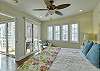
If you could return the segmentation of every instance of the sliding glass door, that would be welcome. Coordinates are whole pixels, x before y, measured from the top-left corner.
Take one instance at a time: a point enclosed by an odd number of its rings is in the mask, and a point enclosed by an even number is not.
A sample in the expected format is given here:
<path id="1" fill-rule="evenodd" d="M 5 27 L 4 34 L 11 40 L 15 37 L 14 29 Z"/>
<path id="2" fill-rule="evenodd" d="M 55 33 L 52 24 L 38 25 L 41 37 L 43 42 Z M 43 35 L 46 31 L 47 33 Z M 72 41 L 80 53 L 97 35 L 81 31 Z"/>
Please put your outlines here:
<path id="1" fill-rule="evenodd" d="M 15 22 L 9 22 L 7 26 L 8 28 L 8 54 L 13 55 L 15 55 Z"/>
<path id="2" fill-rule="evenodd" d="M 6 22 L 8 23 L 4 23 L 0 24 L 0 53 L 6 54 L 9 55 L 15 55 L 15 22 Z"/>
<path id="3" fill-rule="evenodd" d="M 2 53 L 6 54 L 6 48 L 7 47 L 6 43 L 7 45 L 6 40 L 6 24 L 4 23 L 2 24 L 0 24 L 0 53 Z"/>
<path id="4" fill-rule="evenodd" d="M 39 32 L 40 28 L 38 24 L 35 24 L 31 21 L 27 19 L 26 18 L 25 25 L 25 46 L 26 50 L 25 48 L 26 53 L 25 51 L 26 54 L 31 52 L 34 51 L 38 51 L 39 50 L 38 46 L 39 48 L 39 41 L 40 37 L 39 39 L 40 35 L 40 30 Z"/>
<path id="5" fill-rule="evenodd" d="M 26 21 L 25 24 L 25 31 L 26 29 L 25 35 L 26 39 L 25 43 L 26 47 L 26 54 L 31 52 L 33 50 L 32 47 L 33 44 L 32 43 L 33 40 L 32 37 L 33 32 L 31 31 L 33 31 L 32 26 L 32 24 L 30 22 Z"/>
<path id="6" fill-rule="evenodd" d="M 34 50 L 37 51 L 39 50 L 38 45 L 38 25 L 34 24 L 33 27 L 34 36 L 33 34 L 34 43 Z"/>

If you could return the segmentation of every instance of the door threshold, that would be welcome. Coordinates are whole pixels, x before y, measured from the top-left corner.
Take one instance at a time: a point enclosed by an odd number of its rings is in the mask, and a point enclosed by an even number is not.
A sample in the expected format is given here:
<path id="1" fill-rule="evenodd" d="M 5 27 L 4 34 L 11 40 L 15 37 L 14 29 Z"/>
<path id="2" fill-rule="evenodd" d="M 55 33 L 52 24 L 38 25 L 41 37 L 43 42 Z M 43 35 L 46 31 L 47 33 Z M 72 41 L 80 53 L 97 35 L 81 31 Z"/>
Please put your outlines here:
<path id="1" fill-rule="evenodd" d="M 7 54 L 5 52 L 1 52 L 0 50 L 0 54 L 5 55 L 10 57 L 15 58 L 15 55 Z"/>
<path id="2" fill-rule="evenodd" d="M 0 50 L 0 54 L 6 55 L 6 53 L 1 51 Z"/>

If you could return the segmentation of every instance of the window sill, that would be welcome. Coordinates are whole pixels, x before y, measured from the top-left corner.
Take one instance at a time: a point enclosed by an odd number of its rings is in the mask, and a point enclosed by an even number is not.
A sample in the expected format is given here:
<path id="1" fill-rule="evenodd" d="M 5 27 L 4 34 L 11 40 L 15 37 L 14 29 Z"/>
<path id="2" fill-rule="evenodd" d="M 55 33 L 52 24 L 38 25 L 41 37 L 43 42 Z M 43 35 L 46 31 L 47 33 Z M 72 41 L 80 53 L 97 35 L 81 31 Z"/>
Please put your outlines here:
<path id="1" fill-rule="evenodd" d="M 79 41 L 77 42 L 72 41 L 69 43 L 73 43 L 78 44 L 81 43 Z"/>

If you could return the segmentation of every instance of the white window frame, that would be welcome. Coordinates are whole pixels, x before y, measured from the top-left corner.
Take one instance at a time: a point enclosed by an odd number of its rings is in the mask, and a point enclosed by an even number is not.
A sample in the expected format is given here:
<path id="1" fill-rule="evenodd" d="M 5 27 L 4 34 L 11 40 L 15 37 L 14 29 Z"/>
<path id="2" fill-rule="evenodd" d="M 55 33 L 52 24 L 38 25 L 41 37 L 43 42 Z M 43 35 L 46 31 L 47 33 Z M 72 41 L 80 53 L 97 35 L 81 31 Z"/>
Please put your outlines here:
<path id="1" fill-rule="evenodd" d="M 61 28 L 61 40 L 63 41 L 67 41 L 68 43 L 69 39 L 67 38 L 69 38 L 68 34 L 69 36 L 69 25 L 67 24 L 64 25 L 62 25 Z M 64 35 L 66 35 L 66 39 L 64 39 Z M 65 27 L 66 26 L 68 27 L 64 29 L 63 27 Z"/>
<path id="2" fill-rule="evenodd" d="M 33 38 L 34 40 L 38 40 L 38 31 L 39 33 L 38 29 L 38 25 L 37 24 L 33 24 Z"/>
<path id="3" fill-rule="evenodd" d="M 77 28 L 77 34 L 74 29 L 74 32 L 72 33 L 72 25 L 76 25 L 75 24 L 71 24 L 70 27 L 70 41 L 73 43 L 79 43 L 79 24 L 76 23 L 78 27 Z M 73 33 L 74 35 L 74 40 L 76 36 L 75 36 L 76 33 L 77 36 L 77 41 L 73 41 L 72 39 L 72 35 Z M 75 27 L 73 28 L 75 29 Z"/>
<path id="4" fill-rule="evenodd" d="M 32 29 L 32 22 L 26 19 L 25 22 L 25 47 L 26 51 L 25 49 L 25 54 L 28 54 L 32 52 L 33 51 L 32 44 L 32 37 L 33 39 L 32 34 L 33 34 L 32 31 L 33 27 Z M 29 44 L 30 49 L 28 50 L 27 51 L 26 42 L 30 42 L 30 46 Z"/>
<path id="5" fill-rule="evenodd" d="M 54 30 L 53 32 L 53 26 L 48 26 L 48 40 L 53 40 L 53 34 Z"/>
<path id="6" fill-rule="evenodd" d="M 54 32 L 53 33 L 54 33 L 54 40 L 56 40 L 56 41 L 60 41 L 61 34 L 60 36 L 61 32 L 60 32 L 61 30 L 59 25 L 54 26 Z M 58 36 L 59 38 L 57 38 Z M 59 29 L 58 29 L 59 26 Z M 58 33 L 55 33 L 58 32 Z M 59 31 L 58 30 L 59 30 Z"/>

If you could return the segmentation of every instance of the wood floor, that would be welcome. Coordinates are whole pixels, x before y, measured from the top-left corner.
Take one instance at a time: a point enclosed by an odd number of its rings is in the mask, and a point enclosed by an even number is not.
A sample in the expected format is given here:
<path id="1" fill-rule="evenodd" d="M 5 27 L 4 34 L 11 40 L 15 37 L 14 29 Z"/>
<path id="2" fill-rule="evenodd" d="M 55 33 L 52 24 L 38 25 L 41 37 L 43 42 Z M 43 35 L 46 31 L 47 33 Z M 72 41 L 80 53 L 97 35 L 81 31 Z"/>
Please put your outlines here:
<path id="1" fill-rule="evenodd" d="M 25 62 L 28 58 L 32 56 L 32 55 L 29 56 L 21 60 L 16 62 L 14 57 L 13 59 L 12 57 L 1 54 L 0 55 L 0 71 L 16 71 L 16 68 L 20 65 L 24 63 L 22 62 Z"/>
<path id="2" fill-rule="evenodd" d="M 2 54 L 0 54 L 0 71 L 16 71 L 16 67 L 17 67 L 15 60 L 15 59 Z"/>

